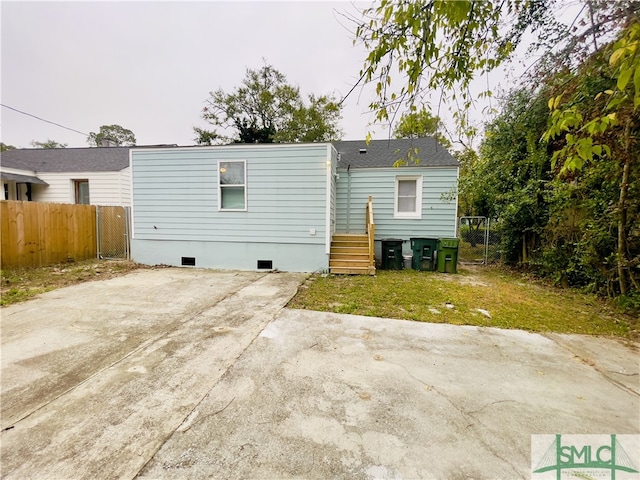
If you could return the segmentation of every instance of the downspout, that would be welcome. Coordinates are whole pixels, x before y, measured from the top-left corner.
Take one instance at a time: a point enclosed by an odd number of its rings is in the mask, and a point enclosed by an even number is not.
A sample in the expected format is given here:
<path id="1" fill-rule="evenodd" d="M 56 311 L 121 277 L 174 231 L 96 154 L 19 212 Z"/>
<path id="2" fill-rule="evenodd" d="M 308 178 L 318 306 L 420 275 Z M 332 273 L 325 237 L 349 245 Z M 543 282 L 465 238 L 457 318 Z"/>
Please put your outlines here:
<path id="1" fill-rule="evenodd" d="M 351 182 L 350 167 L 350 163 L 347 168 L 348 183 L 347 188 L 347 216 L 346 233 L 350 233 L 350 227 L 351 193 Z"/>

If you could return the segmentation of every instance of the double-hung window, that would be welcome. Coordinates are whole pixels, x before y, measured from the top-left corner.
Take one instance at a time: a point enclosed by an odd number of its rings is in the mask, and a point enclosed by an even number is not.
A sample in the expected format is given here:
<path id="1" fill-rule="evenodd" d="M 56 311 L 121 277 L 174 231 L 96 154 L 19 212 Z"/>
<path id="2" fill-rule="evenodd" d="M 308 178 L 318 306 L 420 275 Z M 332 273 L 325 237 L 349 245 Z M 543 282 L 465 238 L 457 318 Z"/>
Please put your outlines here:
<path id="1" fill-rule="evenodd" d="M 218 191 L 218 209 L 221 211 L 247 211 L 246 178 L 246 161 L 241 160 L 239 161 L 219 161 L 218 164 Z"/>
<path id="2" fill-rule="evenodd" d="M 422 214 L 422 175 L 414 176 L 396 176 L 394 210 L 394 218 L 401 218 L 420 219 Z"/>

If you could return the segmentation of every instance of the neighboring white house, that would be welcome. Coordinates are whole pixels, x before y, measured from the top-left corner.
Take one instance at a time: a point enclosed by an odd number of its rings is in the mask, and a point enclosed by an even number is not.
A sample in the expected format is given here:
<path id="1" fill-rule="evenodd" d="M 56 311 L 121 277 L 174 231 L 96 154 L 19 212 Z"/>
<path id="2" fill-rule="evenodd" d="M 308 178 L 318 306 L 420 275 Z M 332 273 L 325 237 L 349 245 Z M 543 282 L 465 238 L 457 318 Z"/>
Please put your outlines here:
<path id="1" fill-rule="evenodd" d="M 0 159 L 0 175 L 3 186 L 3 199 L 10 200 L 106 205 L 131 206 L 131 178 L 129 162 L 129 151 L 131 147 L 92 147 L 88 148 L 29 149 L 8 150 L 2 153 Z"/>
<path id="2" fill-rule="evenodd" d="M 454 237 L 456 232 L 458 161 L 433 138 L 397 140 L 349 141 L 330 143 L 287 144 L 237 144 L 223 146 L 131 149 L 132 183 L 133 197 L 132 258 L 140 263 L 178 265 L 245 270 L 276 269 L 286 271 L 310 272 L 329 269 L 334 233 L 362 234 L 367 230 L 365 211 L 369 196 L 373 197 L 376 254 L 380 253 L 380 240 L 391 237 L 408 241 L 412 237 Z M 394 162 L 407 158 L 409 165 L 394 168 Z M 373 255 L 371 247 L 365 247 L 365 252 L 364 257 Z M 346 259 L 347 264 L 367 261 Z M 363 273 L 372 273 L 370 268 L 362 268 Z"/>

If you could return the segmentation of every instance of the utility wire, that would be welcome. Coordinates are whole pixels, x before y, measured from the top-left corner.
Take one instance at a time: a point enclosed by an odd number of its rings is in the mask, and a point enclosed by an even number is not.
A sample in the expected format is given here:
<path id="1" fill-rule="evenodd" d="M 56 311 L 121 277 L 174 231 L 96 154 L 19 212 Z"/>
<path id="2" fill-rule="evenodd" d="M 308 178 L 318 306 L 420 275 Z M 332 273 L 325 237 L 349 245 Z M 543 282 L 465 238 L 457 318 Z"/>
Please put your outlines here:
<path id="1" fill-rule="evenodd" d="M 47 120 L 37 116 L 17 109 L 4 104 L 0 104 L 1 106 L 6 108 L 17 112 L 37 119 L 47 123 L 52 124 L 65 129 L 81 134 L 85 136 L 89 136 L 89 134 L 74 129 L 57 123 L 52 121 Z"/>

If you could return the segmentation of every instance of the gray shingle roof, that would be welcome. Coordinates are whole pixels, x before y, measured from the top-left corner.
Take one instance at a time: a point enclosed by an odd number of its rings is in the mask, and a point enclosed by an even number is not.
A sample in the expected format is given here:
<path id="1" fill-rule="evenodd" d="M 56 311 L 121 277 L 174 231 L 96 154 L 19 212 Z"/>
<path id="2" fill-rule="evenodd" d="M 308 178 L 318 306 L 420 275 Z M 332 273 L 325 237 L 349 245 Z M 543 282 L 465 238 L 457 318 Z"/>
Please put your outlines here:
<path id="1" fill-rule="evenodd" d="M 11 168 L 40 172 L 92 172 L 119 171 L 129 166 L 129 147 L 92 147 L 86 148 L 31 149 L 19 149 L 2 152 L 0 159 L 0 167 Z"/>
<path id="2" fill-rule="evenodd" d="M 91 147 L 87 148 L 39 149 L 19 149 L 2 152 L 0 159 L 0 167 L 40 172 L 92 172 L 119 171 L 129 166 L 129 149 L 137 147 Z M 410 150 L 415 158 L 419 158 L 420 162 L 416 165 L 409 161 L 410 165 L 420 167 L 449 166 L 456 167 L 460 164 L 447 150 L 432 137 L 405 139 L 373 140 L 367 145 L 365 140 L 357 140 L 334 142 L 335 148 L 340 154 L 339 167 L 364 168 L 391 167 L 398 159 L 407 159 Z M 412 149 L 418 149 L 417 155 Z M 364 149 L 367 153 L 359 153 Z"/>
<path id="3" fill-rule="evenodd" d="M 445 166 L 458 167 L 459 163 L 434 137 L 421 137 L 423 138 L 403 139 L 373 140 L 367 145 L 365 140 L 343 141 L 333 143 L 340 156 L 339 168 L 346 168 L 350 165 L 354 168 L 392 167 L 397 160 L 402 159 L 409 162 L 410 166 L 423 167 Z M 421 160 L 415 166 L 412 161 L 408 159 L 408 153 L 411 151 L 413 157 Z M 417 155 L 413 149 L 418 149 Z M 367 153 L 360 153 L 364 149 Z"/>

